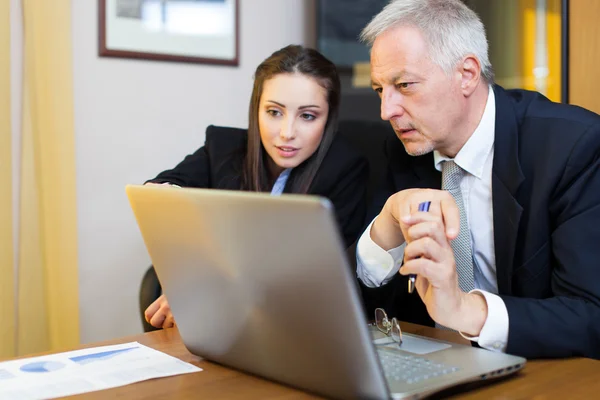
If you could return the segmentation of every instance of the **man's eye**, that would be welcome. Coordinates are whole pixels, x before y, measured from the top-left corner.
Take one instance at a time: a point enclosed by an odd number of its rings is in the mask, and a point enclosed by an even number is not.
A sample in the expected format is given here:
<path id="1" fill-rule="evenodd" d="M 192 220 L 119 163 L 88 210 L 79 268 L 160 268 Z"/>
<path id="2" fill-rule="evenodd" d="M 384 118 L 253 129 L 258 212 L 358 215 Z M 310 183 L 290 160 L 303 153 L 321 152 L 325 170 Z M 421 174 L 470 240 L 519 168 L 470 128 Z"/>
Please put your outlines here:
<path id="1" fill-rule="evenodd" d="M 410 87 L 413 83 L 414 82 L 401 82 L 403 83 L 399 83 L 397 86 L 402 89 L 406 89 Z"/>

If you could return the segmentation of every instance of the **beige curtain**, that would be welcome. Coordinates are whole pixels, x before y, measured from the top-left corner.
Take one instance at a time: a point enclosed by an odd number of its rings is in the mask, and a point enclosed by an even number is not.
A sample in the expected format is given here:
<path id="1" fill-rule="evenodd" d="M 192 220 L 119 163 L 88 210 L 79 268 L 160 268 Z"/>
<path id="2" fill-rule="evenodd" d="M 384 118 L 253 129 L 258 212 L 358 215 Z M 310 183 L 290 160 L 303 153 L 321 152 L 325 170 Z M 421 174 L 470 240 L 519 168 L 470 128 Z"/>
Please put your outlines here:
<path id="1" fill-rule="evenodd" d="M 71 35 L 71 0 L 23 0 L 24 57 L 22 127 L 22 151 L 21 155 L 17 309 L 17 353 L 22 354 L 67 348 L 79 344 L 76 204 Z"/>
<path id="2" fill-rule="evenodd" d="M 0 358 L 15 356 L 15 315 L 14 282 L 13 243 L 12 170 L 11 143 L 10 70 L 10 24 L 9 1 L 3 0 L 0 3 L 0 182 L 2 182 L 2 190 L 0 190 L 0 314 L 2 318 L 0 325 Z"/>

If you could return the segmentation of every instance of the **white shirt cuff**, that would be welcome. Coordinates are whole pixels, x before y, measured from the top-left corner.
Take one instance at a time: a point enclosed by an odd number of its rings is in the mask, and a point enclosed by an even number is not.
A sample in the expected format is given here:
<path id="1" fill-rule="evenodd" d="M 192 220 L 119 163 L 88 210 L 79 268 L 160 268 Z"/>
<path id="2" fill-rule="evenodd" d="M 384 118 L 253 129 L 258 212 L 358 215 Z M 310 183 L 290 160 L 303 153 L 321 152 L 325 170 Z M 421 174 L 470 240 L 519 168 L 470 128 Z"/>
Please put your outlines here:
<path id="1" fill-rule="evenodd" d="M 371 239 L 370 232 L 375 218 L 366 229 L 361 236 L 357 245 L 356 255 L 357 259 L 357 275 L 367 287 L 378 287 L 390 281 L 398 271 L 402 263 L 406 243 L 390 250 L 386 251 L 379 246 Z"/>
<path id="2" fill-rule="evenodd" d="M 463 337 L 469 340 L 477 342 L 480 347 L 497 352 L 505 352 L 507 345 L 509 329 L 509 321 L 507 308 L 502 299 L 497 295 L 481 290 L 475 289 L 469 293 L 480 293 L 485 299 L 487 304 L 488 314 L 482 329 L 478 337 L 471 337 L 460 332 Z"/>

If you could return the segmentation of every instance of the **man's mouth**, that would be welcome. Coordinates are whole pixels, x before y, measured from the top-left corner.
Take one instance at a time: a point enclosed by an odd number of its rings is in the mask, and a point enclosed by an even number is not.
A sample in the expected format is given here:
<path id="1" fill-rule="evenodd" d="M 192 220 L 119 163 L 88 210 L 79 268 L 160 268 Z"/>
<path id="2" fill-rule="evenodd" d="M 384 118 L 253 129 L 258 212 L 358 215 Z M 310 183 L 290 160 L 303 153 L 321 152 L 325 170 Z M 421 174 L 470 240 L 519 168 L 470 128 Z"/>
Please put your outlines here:
<path id="1" fill-rule="evenodd" d="M 398 136 L 402 136 L 409 135 L 417 131 L 413 128 L 406 128 L 404 129 L 396 129 L 396 132 Z"/>

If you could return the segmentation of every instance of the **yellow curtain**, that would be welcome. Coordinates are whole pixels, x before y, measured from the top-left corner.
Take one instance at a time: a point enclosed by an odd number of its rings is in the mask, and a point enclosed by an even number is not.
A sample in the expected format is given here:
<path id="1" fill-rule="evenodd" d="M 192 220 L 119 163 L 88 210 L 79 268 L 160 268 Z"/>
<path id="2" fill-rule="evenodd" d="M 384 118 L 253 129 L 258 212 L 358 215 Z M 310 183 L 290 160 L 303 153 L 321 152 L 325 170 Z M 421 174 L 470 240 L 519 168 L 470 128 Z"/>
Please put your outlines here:
<path id="1" fill-rule="evenodd" d="M 72 67 L 71 27 L 71 0 L 23 0 L 24 59 L 20 211 L 19 232 L 17 353 L 22 354 L 67 348 L 79 344 L 79 338 L 76 208 Z"/>
<path id="2" fill-rule="evenodd" d="M 562 56 L 561 51 L 562 48 L 561 43 L 561 0 L 548 0 L 547 5 L 547 34 L 549 69 L 547 88 L 547 97 L 554 101 L 561 102 L 561 81 L 562 69 L 561 60 Z"/>
<path id="3" fill-rule="evenodd" d="M 536 37 L 536 0 L 519 0 L 519 6 L 521 10 L 519 16 L 521 20 L 519 26 L 521 30 L 522 39 L 521 56 L 521 68 L 519 74 L 522 80 L 520 84 L 521 88 L 529 90 L 535 90 L 535 77 L 533 72 L 535 65 Z"/>
<path id="4" fill-rule="evenodd" d="M 471 0 L 467 3 L 477 12 L 485 25 L 490 45 L 490 58 L 495 71 L 497 83 L 507 88 L 522 88 L 530 90 L 540 90 L 553 101 L 561 101 L 561 0 L 545 0 L 544 4 L 545 14 L 541 20 L 545 26 L 545 31 L 538 29 L 538 0 Z M 536 51 L 542 50 L 538 46 L 545 46 L 547 58 L 548 76 L 544 79 L 537 80 L 534 72 L 536 65 Z M 539 37 L 544 32 L 544 37 Z"/>
<path id="5" fill-rule="evenodd" d="M 545 95 L 550 99 L 557 102 L 561 101 L 561 0 L 546 0 L 545 28 L 548 74 L 545 81 Z M 531 90 L 536 90 L 536 79 L 534 74 L 536 43 L 536 0 L 522 0 L 519 2 L 522 12 L 522 17 L 521 26 L 523 38 L 522 59 L 522 72 L 523 82 L 521 87 Z"/>
<path id="6" fill-rule="evenodd" d="M 0 1 L 0 181 L 3 187 L 0 191 L 0 313 L 2 320 L 0 327 L 0 358 L 15 356 L 15 319 L 14 286 L 13 236 L 12 177 L 11 136 L 10 73 L 10 1 Z"/>

